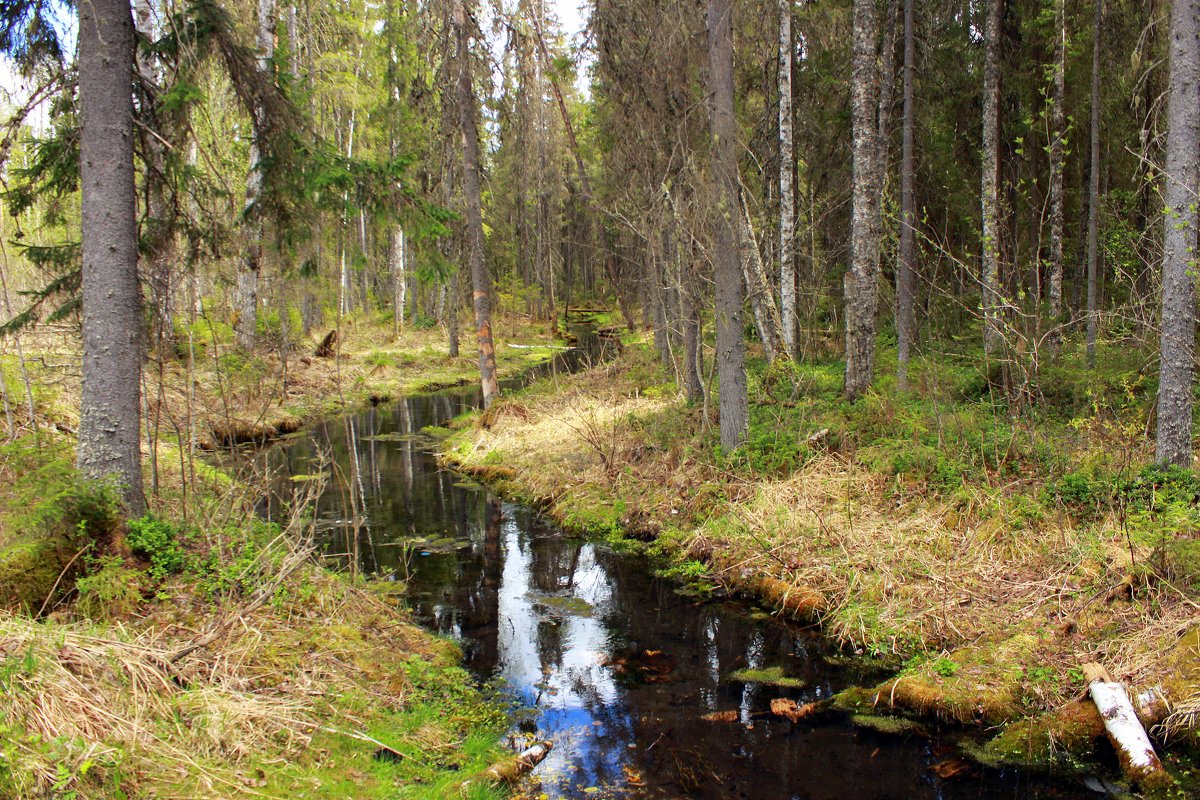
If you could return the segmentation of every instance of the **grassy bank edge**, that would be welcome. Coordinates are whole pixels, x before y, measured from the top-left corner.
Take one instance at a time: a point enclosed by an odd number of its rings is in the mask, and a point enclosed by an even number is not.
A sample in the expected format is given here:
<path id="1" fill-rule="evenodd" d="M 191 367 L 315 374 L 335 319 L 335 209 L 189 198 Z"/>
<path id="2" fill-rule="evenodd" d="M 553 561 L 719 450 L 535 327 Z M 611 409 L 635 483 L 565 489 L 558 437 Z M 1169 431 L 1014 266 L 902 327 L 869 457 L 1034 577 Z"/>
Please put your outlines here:
<path id="1" fill-rule="evenodd" d="M 656 497 L 660 489 L 620 466 L 622 454 L 641 459 L 669 458 L 640 439 L 623 454 L 620 427 L 638 429 L 641 419 L 660 413 L 664 406 L 642 401 L 668 397 L 670 392 L 642 379 L 632 390 L 606 388 L 622 381 L 622 371 L 646 371 L 626 358 L 624 363 L 596 369 L 603 376 L 591 382 L 585 377 L 533 387 L 509 397 L 487 414 L 468 414 L 455 421 L 441 451 L 444 463 L 480 478 L 505 495 L 538 508 L 569 530 L 635 547 L 656 561 L 664 574 L 682 581 L 719 582 L 723 588 L 746 595 L 778 615 L 805 623 L 825 623 L 831 614 L 830 598 L 818 588 L 788 580 L 786 566 L 764 559 L 749 564 L 745 542 L 730 549 L 730 538 L 721 534 L 722 520 L 673 508 L 632 498 Z M 1103 723 L 1074 672 L 1039 703 L 1027 696 L 1030 683 L 1056 680 L 1049 668 L 1036 665 L 1049 646 L 1044 637 L 1019 629 L 1015 635 L 950 647 L 934 641 L 893 641 L 890 652 L 865 653 L 861 644 L 839 636 L 861 655 L 881 655 L 899 670 L 896 677 L 880 685 L 849 690 L 837 698 L 838 706 L 860 720 L 889 715 L 978 730 L 978 745 L 967 748 L 972 757 L 990 766 L 1078 772 L 1094 769 L 1097 757 L 1105 750 Z M 1138 786 L 1143 793 L 1182 798 L 1196 788 L 1197 731 L 1194 720 L 1175 729 L 1166 759 L 1186 789 L 1168 781 Z M 1177 676 L 1172 689 L 1187 693 L 1200 683 L 1195 662 L 1200 645 L 1192 628 L 1161 666 L 1162 674 Z M 555 448 L 540 434 L 547 421 L 570 445 Z M 572 398 L 587 410 L 543 409 L 563 397 Z M 634 362 L 647 359 L 646 347 L 630 342 Z M 1163 721 L 1162 709 L 1147 708 L 1148 723 Z M 856 612 L 868 616 L 884 611 L 867 605 Z M 749 550 L 762 546 L 751 530 Z M 997 676 L 994 686 L 979 684 Z"/>
<path id="2" fill-rule="evenodd" d="M 249 515 L 255 489 L 206 464 L 188 498 L 164 489 L 155 530 L 170 531 L 146 549 L 128 547 L 129 525 L 103 490 L 82 484 L 73 475 L 69 421 L 7 446 L 0 518 L 0 549 L 21 592 L 14 602 L 46 617 L 0 610 L 0 683 L 7 699 L 0 711 L 0 794 L 16 798 L 52 795 L 106 800 L 152 793 L 162 796 L 430 798 L 495 798 L 504 792 L 478 777 L 507 753 L 499 738 L 508 721 L 501 703 L 462 669 L 459 648 L 421 629 L 400 609 L 402 595 L 394 584 L 366 585 L 313 565 L 283 574 L 270 599 L 252 608 L 248 569 L 259 584 L 272 580 L 270 568 L 285 558 L 276 533 L 256 526 Z M 263 442 L 318 418 L 412 393 L 468 384 L 474 379 L 474 360 L 446 358 L 431 331 L 416 352 L 389 351 L 407 363 L 396 377 L 376 363 L 372 378 L 328 398 L 309 390 L 256 412 Z M 502 352 L 501 377 L 517 377 L 557 352 L 537 347 Z M 229 608 L 246 610 L 226 632 L 176 665 L 168 657 L 196 643 L 200 633 L 222 626 Z M 159 441 L 162 486 L 171 486 L 177 445 Z M 46 420 L 61 421 L 62 397 L 49 397 L 40 410 Z M 347 353 L 346 359 L 383 362 L 379 347 Z M 181 565 L 163 568 L 164 550 Z M 211 665 L 233 661 L 238 668 L 221 671 Z M 54 590 L 29 581 L 41 574 Z"/>

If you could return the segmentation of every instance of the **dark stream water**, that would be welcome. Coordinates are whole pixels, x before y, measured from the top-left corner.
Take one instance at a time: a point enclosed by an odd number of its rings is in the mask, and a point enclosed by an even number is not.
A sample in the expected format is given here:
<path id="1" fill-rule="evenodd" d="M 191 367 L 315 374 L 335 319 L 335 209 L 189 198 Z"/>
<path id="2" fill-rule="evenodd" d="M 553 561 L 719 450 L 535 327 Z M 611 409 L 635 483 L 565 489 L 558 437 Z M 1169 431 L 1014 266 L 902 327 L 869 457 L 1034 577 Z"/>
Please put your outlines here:
<path id="1" fill-rule="evenodd" d="M 555 798 L 984 798 L 1097 798 L 1081 785 L 967 765 L 950 738 L 877 734 L 834 716 L 793 724 L 769 714 L 770 700 L 784 696 L 801 703 L 830 696 L 844 687 L 879 680 L 858 662 L 840 657 L 816 633 L 790 626 L 736 602 L 699 602 L 652 575 L 640 559 L 567 534 L 528 508 L 502 501 L 471 479 L 439 468 L 421 428 L 441 424 L 479 402 L 477 390 L 464 389 L 414 397 L 318 424 L 293 441 L 263 454 L 280 475 L 276 493 L 285 497 L 319 467 L 320 452 L 332 457 L 334 477 L 317 506 L 326 553 L 344 566 L 408 581 L 410 605 L 425 626 L 461 641 L 469 668 L 483 680 L 497 679 L 525 708 L 515 726 L 554 741 L 553 753 L 535 770 L 529 796 Z M 737 679 L 732 673 L 745 669 L 777 668 L 801 685 L 786 689 Z M 559 358 L 554 369 L 571 369 L 585 354 L 576 351 Z M 708 722 L 703 714 L 736 711 L 737 721 Z"/>

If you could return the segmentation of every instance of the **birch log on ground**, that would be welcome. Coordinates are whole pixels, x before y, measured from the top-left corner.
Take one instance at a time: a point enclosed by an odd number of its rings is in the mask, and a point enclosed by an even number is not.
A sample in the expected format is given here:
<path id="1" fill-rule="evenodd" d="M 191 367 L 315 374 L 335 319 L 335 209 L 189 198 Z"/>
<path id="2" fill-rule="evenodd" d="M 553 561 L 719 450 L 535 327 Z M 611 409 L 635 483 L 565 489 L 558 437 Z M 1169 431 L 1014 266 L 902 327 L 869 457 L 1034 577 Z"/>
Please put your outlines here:
<path id="1" fill-rule="evenodd" d="M 1117 682 L 1113 681 L 1103 666 L 1097 663 L 1083 664 L 1083 671 L 1089 687 L 1089 693 L 1103 720 L 1108 737 L 1116 750 L 1123 770 L 1127 777 L 1142 786 L 1168 784 L 1172 781 L 1163 768 L 1123 686 Z"/>
<path id="2" fill-rule="evenodd" d="M 492 783 L 503 784 L 512 784 L 531 771 L 547 757 L 553 747 L 553 743 L 549 741 L 542 741 L 534 744 L 511 758 L 505 759 L 489 767 L 483 774 L 484 778 Z"/>

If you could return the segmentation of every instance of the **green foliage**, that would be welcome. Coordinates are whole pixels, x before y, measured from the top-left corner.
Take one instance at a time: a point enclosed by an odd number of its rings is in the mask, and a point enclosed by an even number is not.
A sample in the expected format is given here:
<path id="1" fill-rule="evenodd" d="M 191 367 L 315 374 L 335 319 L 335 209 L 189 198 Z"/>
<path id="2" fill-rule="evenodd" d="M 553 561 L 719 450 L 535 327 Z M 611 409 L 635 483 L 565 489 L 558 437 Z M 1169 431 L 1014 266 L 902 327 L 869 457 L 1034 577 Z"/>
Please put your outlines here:
<path id="1" fill-rule="evenodd" d="M 959 666 L 956 662 L 947 657 L 940 657 L 931 662 L 931 668 L 934 673 L 944 678 L 950 678 L 957 674 Z"/>
<path id="2" fill-rule="evenodd" d="M 388 367 L 395 366 L 396 362 L 395 354 L 390 352 L 378 350 L 372 350 L 363 357 L 364 363 L 369 366 L 380 367 Z"/>
<path id="3" fill-rule="evenodd" d="M 76 581 L 77 600 L 76 607 L 84 615 L 93 619 L 116 618 L 133 612 L 142 599 L 141 579 L 143 574 L 140 570 L 130 569 L 119 556 L 104 556 L 89 565 L 89 573 Z"/>
<path id="4" fill-rule="evenodd" d="M 178 532 L 174 526 L 168 522 L 150 515 L 129 521 L 126 540 L 133 553 L 149 562 L 149 573 L 152 579 L 160 581 L 170 575 L 182 571 L 186 564 L 186 556 L 178 540 Z"/>
<path id="5" fill-rule="evenodd" d="M 192 569 L 202 590 L 211 598 L 234 593 L 249 594 L 260 588 L 263 577 L 272 574 L 283 558 L 284 552 L 278 541 L 280 530 L 277 524 L 253 518 L 231 535 L 225 535 L 221 537 L 226 546 L 211 549 L 193 564 Z"/>
<path id="6" fill-rule="evenodd" d="M 31 436 L 0 447 L 0 461 L 5 462 L 19 479 L 3 488 L 3 505 L 0 509 L 0 606 L 16 606 L 35 611 L 47 600 L 56 583 L 60 592 L 70 587 L 70 581 L 59 581 L 60 573 L 74 560 L 74 569 L 83 566 L 79 556 L 95 542 L 108 537 L 118 516 L 118 501 L 112 486 L 84 481 L 78 476 L 66 448 L 55 442 Z"/>

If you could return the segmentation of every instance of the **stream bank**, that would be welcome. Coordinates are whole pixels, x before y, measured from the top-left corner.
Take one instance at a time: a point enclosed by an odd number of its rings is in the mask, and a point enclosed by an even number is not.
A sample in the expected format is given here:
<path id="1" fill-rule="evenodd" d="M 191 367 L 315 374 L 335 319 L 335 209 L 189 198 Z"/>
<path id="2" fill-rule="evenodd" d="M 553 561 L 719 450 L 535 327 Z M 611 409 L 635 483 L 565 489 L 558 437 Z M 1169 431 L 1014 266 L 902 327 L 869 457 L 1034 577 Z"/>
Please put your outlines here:
<path id="1" fill-rule="evenodd" d="M 460 473 L 440 468 L 437 451 L 448 421 L 479 404 L 478 390 L 462 389 L 415 397 L 317 424 L 286 445 L 266 452 L 257 467 L 279 475 L 263 513 L 310 482 L 320 464 L 340 479 L 317 501 L 316 521 L 325 558 L 344 570 L 370 574 L 404 587 L 403 595 L 421 624 L 460 643 L 470 672 L 511 699 L 517 717 L 508 735 L 515 750 L 528 741 L 552 740 L 555 746 L 522 790 L 528 797 L 581 798 L 769 797 L 1090 798 L 1087 788 L 1022 772 L 978 767 L 961 759 L 957 733 L 891 724 L 886 731 L 857 727 L 829 707 L 829 700 L 850 687 L 882 681 L 892 672 L 877 661 L 847 657 L 818 634 L 732 599 L 717 603 L 688 591 L 681 581 L 651 574 L 642 553 L 570 532 L 519 502 L 510 502 Z M 537 385 L 562 387 L 575 379 L 559 370 Z"/>
<path id="2" fill-rule="evenodd" d="M 778 421 L 757 436 L 773 438 L 771 445 L 803 454 L 799 462 L 777 470 L 760 462 L 774 453 L 752 437 L 748 462 L 723 456 L 704 432 L 702 409 L 683 404 L 647 349 L 634 345 L 616 362 L 507 397 L 484 416 L 466 416 L 442 449 L 447 462 L 518 500 L 536 506 L 568 530 L 637 542 L 664 565 L 662 573 L 725 594 L 752 596 L 780 617 L 817 623 L 850 653 L 881 658 L 901 672 L 838 697 L 840 706 L 853 713 L 941 723 L 976 732 L 981 743 L 970 747 L 976 762 L 1064 772 L 1088 771 L 1096 759 L 1113 769 L 1101 721 L 1091 705 L 1077 701 L 1086 693 L 1080 664 L 1103 659 L 1135 695 L 1169 697 L 1170 704 L 1147 709 L 1147 720 L 1175 776 L 1188 785 L 1195 781 L 1193 746 L 1200 693 L 1200 652 L 1195 645 L 1195 601 L 1175 587 L 1156 583 L 1143 566 L 1153 551 L 1133 545 L 1114 522 L 1084 525 L 1044 507 L 1014 518 L 1013 509 L 1029 501 L 1020 493 L 993 499 L 966 482 L 954 498 L 915 491 L 904 477 L 881 474 L 867 455 L 841 446 L 842 432 L 789 430 Z M 797 367 L 801 384 L 822 380 L 824 375 Z M 752 384 L 773 379 L 769 371 L 752 376 Z M 758 425 L 764 422 L 762 407 L 751 411 Z M 1186 796 L 1186 789 L 1166 789 L 1167 796 Z"/>
<path id="3" fill-rule="evenodd" d="M 197 459 L 189 464 L 171 430 L 215 431 L 221 420 L 240 419 L 272 433 L 250 437 L 259 442 L 345 408 L 364 407 L 423 386 L 467 383 L 478 367 L 469 358 L 449 359 L 437 329 L 408 329 L 397 341 L 379 320 L 352 320 L 340 359 L 296 355 L 286 371 L 273 356 L 234 354 L 227 331 L 200 331 L 211 344 L 196 370 L 195 395 L 188 399 L 186 362 L 169 362 L 152 394 L 162 432 L 146 471 L 156 517 L 123 520 L 111 493 L 76 478 L 72 435 L 78 388 L 74 377 L 36 373 L 41 431 L 0 447 L 0 787 L 0 797 L 113 798 L 150 796 L 312 798 L 497 798 L 503 793 L 476 778 L 504 756 L 505 709 L 464 670 L 458 647 L 425 631 L 401 608 L 393 585 L 368 586 L 300 559 L 310 532 L 303 491 L 268 524 L 253 512 L 264 492 L 261 475 Z M 505 317 L 496 325 L 500 340 L 522 344 L 499 353 L 502 375 L 516 377 L 560 351 L 544 326 Z M 315 492 L 320 480 L 302 484 Z"/>

